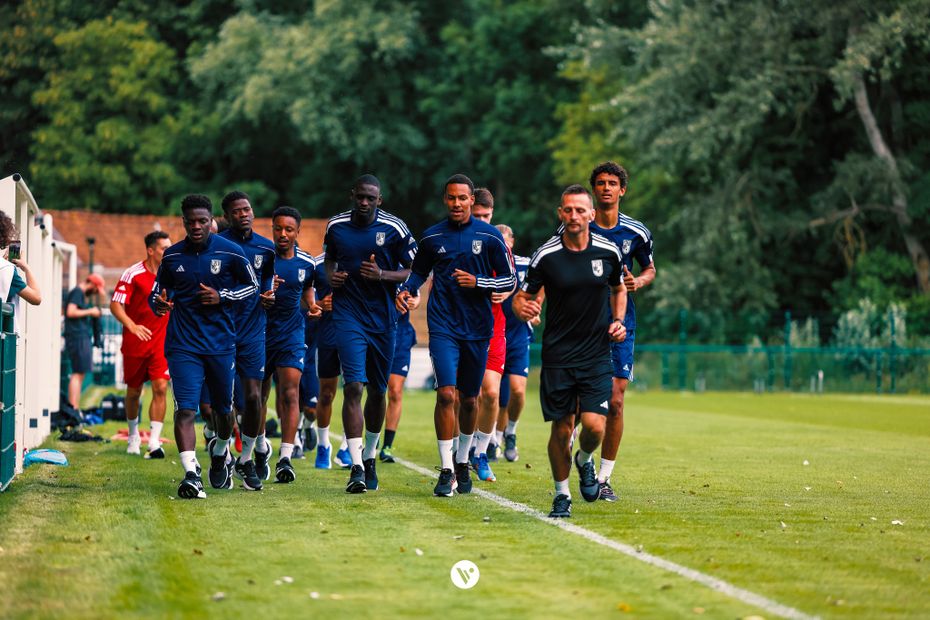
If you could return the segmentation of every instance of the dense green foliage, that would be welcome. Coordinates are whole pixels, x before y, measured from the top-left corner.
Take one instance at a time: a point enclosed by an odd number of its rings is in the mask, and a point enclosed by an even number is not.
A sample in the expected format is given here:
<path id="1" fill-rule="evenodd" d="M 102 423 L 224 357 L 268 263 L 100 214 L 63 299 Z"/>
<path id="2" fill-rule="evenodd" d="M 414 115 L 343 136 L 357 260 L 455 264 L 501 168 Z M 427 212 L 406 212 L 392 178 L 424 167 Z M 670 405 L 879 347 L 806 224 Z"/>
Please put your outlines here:
<path id="1" fill-rule="evenodd" d="M 346 207 L 348 186 L 359 173 L 373 172 L 383 179 L 387 208 L 407 219 L 417 234 L 442 215 L 438 186 L 451 172 L 465 172 L 497 196 L 497 220 L 515 227 L 518 254 L 528 254 L 553 231 L 560 186 L 585 181 L 592 166 L 608 158 L 622 162 L 632 174 L 622 211 L 643 221 L 655 234 L 658 277 L 637 299 L 641 314 L 656 313 L 650 340 L 675 340 L 679 308 L 706 318 L 688 328 L 700 340 L 746 342 L 755 334 L 768 341 L 780 333 L 784 312 L 817 319 L 822 342 L 833 340 L 841 316 L 868 298 L 878 313 L 903 312 L 912 345 L 930 336 L 930 112 L 930 0 L 849 0 L 609 2 L 605 0 L 468 0 L 451 6 L 418 0 L 297 2 L 286 0 L 103 1 L 21 0 L 0 6 L 0 151 L 3 173 L 23 172 L 42 206 L 117 212 L 172 212 L 182 194 L 197 191 L 218 197 L 231 188 L 246 189 L 263 215 L 284 202 L 324 218 Z"/>

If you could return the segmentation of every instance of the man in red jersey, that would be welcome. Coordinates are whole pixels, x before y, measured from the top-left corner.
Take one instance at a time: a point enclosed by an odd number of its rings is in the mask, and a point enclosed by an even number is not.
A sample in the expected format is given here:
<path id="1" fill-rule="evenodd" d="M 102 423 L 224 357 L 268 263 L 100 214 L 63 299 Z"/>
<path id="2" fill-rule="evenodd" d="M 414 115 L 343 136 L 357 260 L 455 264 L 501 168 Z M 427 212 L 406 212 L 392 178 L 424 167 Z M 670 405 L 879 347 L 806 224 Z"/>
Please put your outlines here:
<path id="1" fill-rule="evenodd" d="M 123 337 L 121 349 L 123 355 L 124 381 L 127 385 L 125 404 L 127 420 L 129 427 L 128 454 L 140 454 L 141 439 L 138 428 L 139 422 L 139 405 L 144 382 L 151 381 L 153 395 L 149 408 L 150 432 L 146 459 L 164 459 L 165 454 L 160 444 L 160 436 L 166 411 L 166 395 L 169 378 L 168 367 L 164 352 L 165 332 L 169 316 L 156 316 L 150 309 L 148 301 L 164 251 L 171 245 L 168 234 L 162 231 L 154 231 L 145 236 L 146 259 L 131 266 L 123 273 L 111 299 L 110 308 L 113 315 L 123 326 Z"/>

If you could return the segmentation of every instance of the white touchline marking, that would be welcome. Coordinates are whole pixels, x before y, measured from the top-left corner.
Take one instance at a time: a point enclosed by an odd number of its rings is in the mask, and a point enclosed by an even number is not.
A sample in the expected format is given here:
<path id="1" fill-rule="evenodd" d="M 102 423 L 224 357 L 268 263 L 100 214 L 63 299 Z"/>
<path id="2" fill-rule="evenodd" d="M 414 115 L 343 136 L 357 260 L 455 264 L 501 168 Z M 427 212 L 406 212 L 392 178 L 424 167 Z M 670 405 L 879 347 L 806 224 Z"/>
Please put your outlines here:
<path id="1" fill-rule="evenodd" d="M 612 549 L 630 557 L 710 588 L 738 601 L 754 606 L 776 616 L 796 620 L 814 620 L 818 618 L 805 613 L 701 572 L 637 549 L 629 545 L 615 541 L 593 531 L 568 523 L 563 519 L 551 519 L 545 514 L 528 506 L 478 488 L 473 488 L 472 493 L 489 500 L 501 506 L 524 514 L 595 543 Z M 416 472 L 431 477 L 437 477 L 436 472 L 395 456 L 395 461 Z"/>

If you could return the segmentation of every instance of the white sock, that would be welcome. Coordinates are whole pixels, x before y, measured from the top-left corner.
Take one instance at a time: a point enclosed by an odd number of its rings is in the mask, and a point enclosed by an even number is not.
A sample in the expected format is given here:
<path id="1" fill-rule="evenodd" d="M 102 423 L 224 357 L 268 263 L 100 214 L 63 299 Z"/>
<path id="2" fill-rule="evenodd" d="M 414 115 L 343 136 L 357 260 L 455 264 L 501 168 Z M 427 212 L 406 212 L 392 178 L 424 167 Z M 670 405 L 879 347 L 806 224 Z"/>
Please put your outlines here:
<path id="1" fill-rule="evenodd" d="M 293 453 L 294 448 L 294 444 L 290 443 L 282 442 L 280 445 L 280 457 L 290 459 Z"/>
<path id="2" fill-rule="evenodd" d="M 192 450 L 190 451 L 184 451 L 180 452 L 180 460 L 185 472 L 196 472 L 199 466 L 196 456 L 196 452 Z"/>
<path id="3" fill-rule="evenodd" d="M 503 443 L 503 439 L 504 433 L 505 432 L 496 430 L 494 434 L 495 438 L 495 442 L 494 443 L 499 446 L 504 444 Z"/>
<path id="4" fill-rule="evenodd" d="M 556 495 L 565 495 L 571 498 L 571 494 L 569 488 L 569 479 L 566 479 L 562 481 L 555 481 L 555 489 Z"/>
<path id="5" fill-rule="evenodd" d="M 127 420 L 129 429 L 129 436 L 139 436 L 139 429 L 138 431 L 139 424 L 139 419 L 138 417 L 134 419 Z"/>
<path id="6" fill-rule="evenodd" d="M 211 456 L 216 456 L 225 454 L 228 448 L 230 442 L 230 438 L 224 439 L 217 437 L 215 442 L 213 448 Z"/>
<path id="7" fill-rule="evenodd" d="M 600 466 L 598 476 L 598 482 L 604 482 L 608 481 L 612 473 L 614 467 L 615 461 L 605 459 L 602 457 L 600 462 Z"/>
<path id="8" fill-rule="evenodd" d="M 380 438 L 380 433 L 375 433 L 369 432 L 366 428 L 365 435 L 365 444 L 363 456 L 363 460 L 375 458 L 377 454 L 378 443 Z"/>
<path id="9" fill-rule="evenodd" d="M 150 433 L 148 445 L 149 450 L 155 450 L 159 448 L 161 444 L 160 441 L 160 437 L 163 426 L 163 422 L 152 421 L 150 424 Z"/>
<path id="10" fill-rule="evenodd" d="M 506 431 L 505 429 L 505 434 L 510 435 L 515 435 L 518 421 L 509 420 L 507 424 Z"/>
<path id="11" fill-rule="evenodd" d="M 451 447 L 451 451 L 453 454 L 457 452 L 459 441 L 459 440 L 458 436 L 456 436 L 451 440 L 452 442 Z"/>
<path id="12" fill-rule="evenodd" d="M 580 465 L 585 463 L 591 460 L 593 453 L 585 452 L 583 449 L 579 448 L 577 455 L 576 464 Z"/>
<path id="13" fill-rule="evenodd" d="M 272 448 L 269 442 L 268 443 L 264 432 L 255 437 L 255 451 L 260 452 L 264 454 L 269 454 Z"/>
<path id="14" fill-rule="evenodd" d="M 467 463 L 469 459 L 468 458 L 473 436 L 472 434 L 467 434 L 461 433 L 459 437 L 458 447 L 456 451 L 455 460 L 456 463 Z"/>
<path id="15" fill-rule="evenodd" d="M 325 427 L 320 427 L 317 429 L 318 437 L 318 446 L 323 447 L 330 447 L 329 430 L 329 426 Z"/>
<path id="16" fill-rule="evenodd" d="M 209 440 L 216 436 L 216 435 L 215 431 L 205 426 L 204 431 L 204 437 L 208 440 Z"/>
<path id="17" fill-rule="evenodd" d="M 256 442 L 256 438 L 241 434 L 242 444 L 242 451 L 240 457 L 240 461 L 244 463 L 253 458 L 253 452 Z"/>
<path id="18" fill-rule="evenodd" d="M 474 435 L 475 451 L 477 455 L 486 454 L 489 443 L 490 443 L 491 435 L 478 430 Z"/>
<path id="19" fill-rule="evenodd" d="M 361 436 L 356 438 L 348 438 L 347 443 L 353 465 L 363 465 L 362 458 L 362 440 Z"/>
<path id="20" fill-rule="evenodd" d="M 339 451 L 343 451 L 348 450 L 349 445 L 348 444 L 344 435 L 340 445 Z"/>
<path id="21" fill-rule="evenodd" d="M 441 463 L 441 469 L 454 469 L 453 457 L 452 456 L 453 440 L 437 440 L 438 447 Z"/>

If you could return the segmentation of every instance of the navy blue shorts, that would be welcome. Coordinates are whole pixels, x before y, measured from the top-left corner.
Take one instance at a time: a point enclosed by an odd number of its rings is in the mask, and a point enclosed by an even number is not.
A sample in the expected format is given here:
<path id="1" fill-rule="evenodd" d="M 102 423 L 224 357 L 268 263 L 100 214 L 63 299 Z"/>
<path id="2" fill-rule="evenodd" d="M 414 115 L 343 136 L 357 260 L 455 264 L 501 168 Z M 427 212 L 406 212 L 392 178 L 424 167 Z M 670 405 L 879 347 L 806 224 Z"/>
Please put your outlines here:
<path id="1" fill-rule="evenodd" d="M 341 362 L 337 348 L 320 345 L 318 346 L 317 362 L 318 377 L 322 379 L 338 377 L 342 374 L 341 366 Z"/>
<path id="2" fill-rule="evenodd" d="M 394 355 L 391 365 L 390 374 L 406 377 L 408 375 L 411 357 L 411 349 L 416 343 L 416 333 L 411 327 L 410 329 L 398 329 L 395 342 Z"/>
<path id="3" fill-rule="evenodd" d="M 317 374 L 317 368 L 315 360 L 308 360 L 304 367 L 299 386 L 299 405 L 301 410 L 308 408 L 315 409 L 317 405 L 319 393 L 319 380 Z"/>
<path id="4" fill-rule="evenodd" d="M 302 342 L 295 342 L 274 348 L 266 350 L 266 361 L 264 375 L 264 379 L 266 380 L 273 375 L 275 370 L 279 368 L 293 368 L 298 369 L 302 374 L 304 368 L 307 346 Z"/>
<path id="5" fill-rule="evenodd" d="M 65 337 L 65 351 L 71 363 L 71 372 L 78 374 L 86 374 L 91 372 L 93 367 L 92 344 L 90 336 Z"/>
<path id="6" fill-rule="evenodd" d="M 611 353 L 613 368 L 613 377 L 633 380 L 635 330 L 631 330 L 627 332 L 625 340 L 619 343 L 612 343 L 611 348 Z"/>
<path id="7" fill-rule="evenodd" d="M 385 392 L 387 388 L 388 378 L 395 345 L 395 329 L 382 333 L 371 333 L 353 321 L 334 319 L 337 330 L 337 346 L 342 366 L 343 379 L 346 384 L 357 382 L 367 384 L 380 392 Z"/>
<path id="8" fill-rule="evenodd" d="M 517 375 L 527 377 L 530 363 L 530 343 L 527 341 L 523 346 L 517 345 L 511 346 L 508 344 L 506 355 L 504 371 L 503 375 Z"/>
<path id="9" fill-rule="evenodd" d="M 266 356 L 264 339 L 243 343 L 237 344 L 236 353 L 236 358 L 237 374 L 242 377 L 261 380 L 264 376 L 264 371 Z"/>
<path id="10" fill-rule="evenodd" d="M 235 370 L 235 353 L 215 355 L 202 355 L 180 351 L 172 351 L 166 355 L 171 376 L 176 409 L 198 410 L 201 399 L 201 391 L 205 390 L 214 409 L 224 415 L 231 411 Z"/>
<path id="11" fill-rule="evenodd" d="M 431 334 L 429 341 L 429 351 L 436 379 L 436 387 L 454 386 L 466 397 L 478 396 L 484 375 L 488 354 L 489 340 L 458 340 L 445 335 Z"/>

